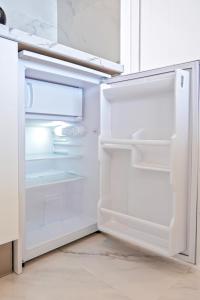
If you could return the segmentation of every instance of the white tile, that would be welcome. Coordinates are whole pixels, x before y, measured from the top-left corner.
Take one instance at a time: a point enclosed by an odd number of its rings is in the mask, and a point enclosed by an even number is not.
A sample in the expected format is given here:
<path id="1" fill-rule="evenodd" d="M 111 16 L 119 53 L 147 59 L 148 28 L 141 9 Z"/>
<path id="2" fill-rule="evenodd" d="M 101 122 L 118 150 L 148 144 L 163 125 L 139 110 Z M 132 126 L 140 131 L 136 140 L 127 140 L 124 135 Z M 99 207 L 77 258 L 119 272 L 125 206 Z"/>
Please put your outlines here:
<path id="1" fill-rule="evenodd" d="M 95 234 L 31 261 L 26 264 L 23 274 L 19 276 L 12 274 L 0 279 L 0 300 L 54 300 L 58 299 L 81 300 L 134 300 L 200 300 L 200 273 L 196 271 L 191 267 L 160 257 L 136 247 L 133 247 L 124 243 L 101 234 Z"/>

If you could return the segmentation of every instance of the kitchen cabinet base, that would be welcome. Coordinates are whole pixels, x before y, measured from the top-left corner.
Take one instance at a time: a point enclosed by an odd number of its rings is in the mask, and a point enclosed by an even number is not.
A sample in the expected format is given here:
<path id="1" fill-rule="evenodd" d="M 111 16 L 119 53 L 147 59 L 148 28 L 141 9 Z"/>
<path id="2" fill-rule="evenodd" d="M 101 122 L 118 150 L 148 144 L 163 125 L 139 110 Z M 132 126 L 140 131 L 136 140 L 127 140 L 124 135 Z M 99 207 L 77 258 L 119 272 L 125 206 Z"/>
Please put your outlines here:
<path id="1" fill-rule="evenodd" d="M 2 245 L 0 245 L 0 277 L 7 275 L 12 272 L 12 242 Z"/>

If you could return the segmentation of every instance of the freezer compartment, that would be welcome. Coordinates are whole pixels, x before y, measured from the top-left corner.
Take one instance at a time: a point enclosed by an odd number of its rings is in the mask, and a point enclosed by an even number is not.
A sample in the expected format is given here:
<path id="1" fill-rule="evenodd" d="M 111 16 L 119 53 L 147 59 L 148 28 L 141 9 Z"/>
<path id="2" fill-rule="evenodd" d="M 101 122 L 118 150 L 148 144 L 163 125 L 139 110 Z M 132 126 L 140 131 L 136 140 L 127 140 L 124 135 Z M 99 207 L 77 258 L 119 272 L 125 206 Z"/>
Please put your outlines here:
<path id="1" fill-rule="evenodd" d="M 31 79 L 26 78 L 26 100 L 25 107 L 26 113 L 31 114 L 44 115 L 51 116 L 62 116 L 73 117 L 78 118 L 76 117 L 82 118 L 83 108 L 83 89 L 75 87 L 53 83 L 39 80 Z"/>

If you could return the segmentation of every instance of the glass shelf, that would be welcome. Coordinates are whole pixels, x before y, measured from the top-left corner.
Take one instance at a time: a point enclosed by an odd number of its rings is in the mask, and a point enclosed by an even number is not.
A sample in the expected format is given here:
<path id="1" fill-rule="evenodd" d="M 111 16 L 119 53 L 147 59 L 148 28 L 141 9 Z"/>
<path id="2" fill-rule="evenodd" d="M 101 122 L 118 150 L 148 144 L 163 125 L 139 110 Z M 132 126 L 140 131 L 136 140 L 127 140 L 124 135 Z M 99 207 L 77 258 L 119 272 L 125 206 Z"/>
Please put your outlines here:
<path id="1" fill-rule="evenodd" d="M 50 170 L 50 171 L 38 173 L 34 173 L 26 175 L 26 188 L 32 188 L 46 185 L 53 184 L 68 182 L 76 181 L 84 179 L 85 177 L 75 173 L 71 172 L 60 171 L 54 170 Z"/>
<path id="2" fill-rule="evenodd" d="M 26 161 L 39 160 L 58 159 L 77 159 L 82 158 L 82 155 L 78 154 L 72 154 L 56 153 L 45 153 L 43 154 L 31 154 L 26 156 Z"/>
<path id="3" fill-rule="evenodd" d="M 65 141 L 55 141 L 53 144 L 56 146 L 60 146 L 75 147 L 80 147 L 83 145 L 76 143 L 78 144 L 74 143 L 70 143 Z"/>

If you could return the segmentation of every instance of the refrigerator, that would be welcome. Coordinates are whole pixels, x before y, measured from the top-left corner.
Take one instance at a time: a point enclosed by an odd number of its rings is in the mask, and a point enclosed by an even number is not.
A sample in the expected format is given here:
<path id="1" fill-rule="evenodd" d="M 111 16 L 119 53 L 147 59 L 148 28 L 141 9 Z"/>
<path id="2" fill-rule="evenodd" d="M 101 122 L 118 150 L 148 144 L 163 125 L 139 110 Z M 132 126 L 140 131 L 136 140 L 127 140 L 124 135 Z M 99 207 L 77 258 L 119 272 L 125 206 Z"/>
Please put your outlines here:
<path id="1" fill-rule="evenodd" d="M 199 83 L 199 63 L 195 62 L 127 75 L 110 76 L 102 72 L 26 51 L 19 53 L 20 60 L 19 67 L 20 112 L 21 116 L 20 127 L 21 136 L 20 151 L 21 234 L 22 238 L 22 263 L 26 261 L 95 232 L 100 231 L 143 249 L 152 251 L 156 254 L 176 258 L 195 264 L 196 238 L 198 148 L 198 105 Z"/>

